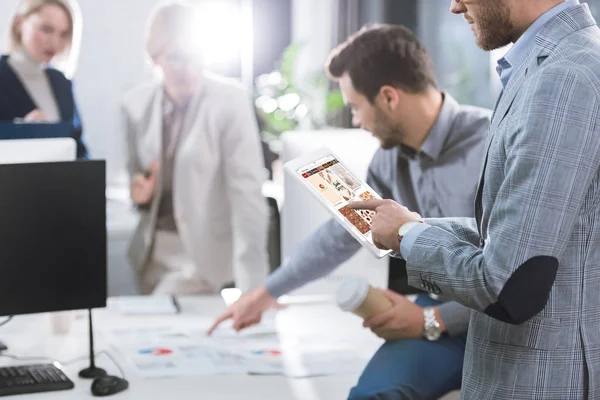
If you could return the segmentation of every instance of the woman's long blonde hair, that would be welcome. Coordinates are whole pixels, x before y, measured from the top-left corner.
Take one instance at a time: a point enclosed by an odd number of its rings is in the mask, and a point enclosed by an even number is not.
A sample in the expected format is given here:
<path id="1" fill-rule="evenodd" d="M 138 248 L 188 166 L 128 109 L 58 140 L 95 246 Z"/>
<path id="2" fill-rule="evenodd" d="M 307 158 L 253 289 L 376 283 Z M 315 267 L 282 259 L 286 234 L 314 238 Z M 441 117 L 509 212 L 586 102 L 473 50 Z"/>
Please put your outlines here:
<path id="1" fill-rule="evenodd" d="M 69 44 L 62 53 L 58 54 L 52 62 L 53 66 L 62 71 L 68 78 L 72 78 L 76 70 L 79 55 L 82 32 L 82 17 L 80 9 L 76 0 L 19 0 L 12 15 L 6 36 L 6 51 L 10 53 L 21 46 L 21 38 L 17 28 L 18 21 L 38 12 L 45 6 L 50 5 L 55 5 L 63 9 L 69 17 L 71 24 L 71 28 L 69 38 Z"/>

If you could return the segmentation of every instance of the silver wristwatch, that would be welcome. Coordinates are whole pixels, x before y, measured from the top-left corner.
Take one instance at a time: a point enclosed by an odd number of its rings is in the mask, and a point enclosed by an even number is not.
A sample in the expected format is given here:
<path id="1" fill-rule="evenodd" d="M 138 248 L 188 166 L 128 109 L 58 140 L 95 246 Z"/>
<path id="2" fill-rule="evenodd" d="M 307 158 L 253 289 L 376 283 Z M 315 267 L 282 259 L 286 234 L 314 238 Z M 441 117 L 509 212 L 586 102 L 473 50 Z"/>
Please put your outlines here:
<path id="1" fill-rule="evenodd" d="M 431 341 L 435 341 L 439 339 L 441 335 L 441 326 L 437 319 L 436 320 L 435 312 L 434 308 L 430 307 L 423 308 L 424 316 L 424 336 L 427 340 Z"/>

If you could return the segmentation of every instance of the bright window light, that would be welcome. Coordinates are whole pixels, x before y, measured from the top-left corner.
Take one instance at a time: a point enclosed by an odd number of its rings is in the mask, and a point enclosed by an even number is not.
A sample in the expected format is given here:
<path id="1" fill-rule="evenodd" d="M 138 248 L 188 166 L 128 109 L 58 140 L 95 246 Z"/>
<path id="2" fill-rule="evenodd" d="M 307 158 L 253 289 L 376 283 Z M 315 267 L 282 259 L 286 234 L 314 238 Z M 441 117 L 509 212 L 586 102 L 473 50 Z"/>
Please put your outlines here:
<path id="1" fill-rule="evenodd" d="M 207 66 L 228 66 L 241 56 L 241 46 L 252 33 L 251 21 L 246 21 L 239 2 L 228 2 L 221 0 L 215 1 L 203 2 L 197 5 L 195 10 L 193 38 L 194 42 L 202 52 L 205 62 Z"/>

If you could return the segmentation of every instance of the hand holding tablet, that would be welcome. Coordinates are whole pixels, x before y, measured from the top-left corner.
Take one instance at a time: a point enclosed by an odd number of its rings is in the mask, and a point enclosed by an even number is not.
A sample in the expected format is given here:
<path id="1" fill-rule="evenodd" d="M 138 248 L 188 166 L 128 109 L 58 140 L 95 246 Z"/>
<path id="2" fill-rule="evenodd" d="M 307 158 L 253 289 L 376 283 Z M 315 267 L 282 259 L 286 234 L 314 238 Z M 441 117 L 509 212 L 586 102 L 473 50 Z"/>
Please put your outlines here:
<path id="1" fill-rule="evenodd" d="M 285 164 L 285 169 L 304 184 L 313 195 L 333 216 L 355 238 L 377 258 L 381 258 L 389 254 L 391 250 L 380 250 L 372 242 L 371 223 L 375 212 L 367 210 L 355 210 L 347 206 L 350 202 L 382 198 L 374 190 L 353 175 L 328 148 L 323 148 L 308 155 L 300 157 Z"/>

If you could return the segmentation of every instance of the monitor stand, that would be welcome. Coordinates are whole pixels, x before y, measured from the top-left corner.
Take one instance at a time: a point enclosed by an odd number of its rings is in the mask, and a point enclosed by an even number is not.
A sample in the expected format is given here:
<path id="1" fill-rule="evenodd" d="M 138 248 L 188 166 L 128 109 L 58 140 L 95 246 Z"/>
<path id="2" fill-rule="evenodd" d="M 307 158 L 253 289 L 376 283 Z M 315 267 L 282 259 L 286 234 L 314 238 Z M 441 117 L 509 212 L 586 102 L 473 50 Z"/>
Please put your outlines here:
<path id="1" fill-rule="evenodd" d="M 106 371 L 104 369 L 96 367 L 95 362 L 94 341 L 93 334 L 92 311 L 91 309 L 88 309 L 88 318 L 89 334 L 89 338 L 90 366 L 84 369 L 79 372 L 79 377 L 87 379 L 93 379 L 99 377 L 103 377 L 107 375 Z"/>
<path id="2" fill-rule="evenodd" d="M 1 340 L 0 343 L 0 352 L 7 350 L 8 348 Z"/>

